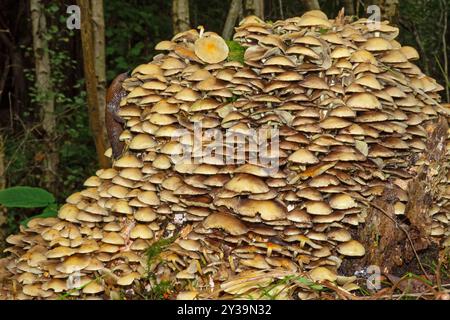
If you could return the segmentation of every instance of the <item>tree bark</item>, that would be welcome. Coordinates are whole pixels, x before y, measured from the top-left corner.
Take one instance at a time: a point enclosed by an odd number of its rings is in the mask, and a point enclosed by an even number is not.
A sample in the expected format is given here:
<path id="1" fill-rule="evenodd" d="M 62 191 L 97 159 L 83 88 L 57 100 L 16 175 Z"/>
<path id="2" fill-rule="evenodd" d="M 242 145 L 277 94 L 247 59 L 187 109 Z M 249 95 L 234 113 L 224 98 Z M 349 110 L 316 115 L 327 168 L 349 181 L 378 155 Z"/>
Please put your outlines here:
<path id="1" fill-rule="evenodd" d="M 2 133 L 0 131 L 0 190 L 4 189 L 6 186 L 5 166 L 5 158 L 4 141 Z M 0 224 L 1 226 L 1 222 Z"/>
<path id="2" fill-rule="evenodd" d="M 2 71 L 1 69 L 0 84 L 0 98 L 1 98 L 8 77 L 10 66 L 10 60 L 9 56 L 5 56 L 4 61 L 4 65 Z"/>
<path id="3" fill-rule="evenodd" d="M 35 62 L 36 86 L 38 96 L 38 100 L 41 105 L 42 125 L 45 132 L 45 142 L 46 156 L 44 160 L 43 177 L 43 183 L 45 188 L 53 192 L 57 190 L 56 184 L 59 159 L 58 150 L 56 144 L 57 133 L 56 130 L 56 124 L 55 107 L 52 82 L 51 77 L 51 69 L 48 44 L 46 37 L 47 30 L 45 13 L 41 0 L 31 0 L 30 4 L 33 38 L 33 47 Z"/>
<path id="4" fill-rule="evenodd" d="M 264 1 L 262 0 L 246 0 L 245 3 L 244 14 L 245 16 L 254 15 L 259 17 L 264 20 Z"/>
<path id="5" fill-rule="evenodd" d="M 242 7 L 242 0 L 232 0 L 230 6 L 225 24 L 222 35 L 224 39 L 230 39 L 233 33 L 233 30 L 239 15 L 240 11 Z"/>
<path id="6" fill-rule="evenodd" d="M 103 0 L 95 0 L 91 2 L 93 26 L 94 49 L 95 55 L 95 71 L 97 79 L 97 101 L 99 113 L 99 121 L 104 124 L 105 122 L 106 94 L 106 77 L 105 64 L 106 66 L 105 57 L 105 33 L 104 10 Z M 108 145 L 108 137 L 105 125 L 101 126 L 103 139 L 105 145 Z"/>
<path id="7" fill-rule="evenodd" d="M 89 0 L 76 0 L 81 10 L 81 37 L 83 53 L 83 59 L 87 96 L 88 107 L 90 127 L 94 138 L 98 160 L 100 167 L 105 168 L 109 167 L 109 159 L 104 155 L 106 148 L 103 133 L 104 122 L 101 122 L 100 110 L 99 110 L 97 90 L 97 78 L 95 72 L 95 51 L 93 30 L 92 23 L 92 17 Z"/>
<path id="8" fill-rule="evenodd" d="M 345 15 L 350 16 L 356 15 L 355 14 L 355 9 L 353 0 L 343 0 L 343 4 L 345 9 Z"/>
<path id="9" fill-rule="evenodd" d="M 4 32 L 0 32 L 0 42 L 8 51 L 11 60 L 9 66 L 11 70 L 12 85 L 13 89 L 13 94 L 12 105 L 14 108 L 15 113 L 19 113 L 21 107 L 25 104 L 27 95 L 25 85 L 26 81 L 24 71 L 24 66 L 22 53 L 20 47 L 18 47 L 8 33 Z M 11 121 L 11 127 L 14 125 Z"/>
<path id="10" fill-rule="evenodd" d="M 379 6 L 381 10 L 382 20 L 387 20 L 391 22 L 393 24 L 398 25 L 399 19 L 398 21 L 399 15 L 399 0 L 367 0 L 365 1 L 366 7 L 370 5 L 375 5 Z"/>
<path id="11" fill-rule="evenodd" d="M 176 34 L 190 29 L 190 19 L 189 4 L 189 0 L 172 0 L 172 18 L 173 30 L 174 34 Z"/>
<path id="12" fill-rule="evenodd" d="M 304 5 L 307 10 L 320 10 L 320 6 L 318 0 L 304 0 L 302 1 Z"/>

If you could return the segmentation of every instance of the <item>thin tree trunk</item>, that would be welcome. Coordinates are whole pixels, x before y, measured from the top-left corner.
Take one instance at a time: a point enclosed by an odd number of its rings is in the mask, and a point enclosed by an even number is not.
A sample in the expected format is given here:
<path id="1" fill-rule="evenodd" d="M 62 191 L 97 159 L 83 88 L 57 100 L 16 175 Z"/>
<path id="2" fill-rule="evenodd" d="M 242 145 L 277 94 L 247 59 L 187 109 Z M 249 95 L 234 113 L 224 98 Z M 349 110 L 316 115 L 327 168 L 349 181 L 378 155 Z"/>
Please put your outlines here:
<path id="1" fill-rule="evenodd" d="M 102 128 L 105 124 L 101 120 L 100 112 L 98 103 L 97 92 L 97 78 L 95 72 L 95 65 L 94 39 L 92 23 L 92 16 L 90 10 L 90 5 L 89 0 L 76 0 L 81 10 L 81 37 L 83 52 L 83 59 L 87 96 L 88 107 L 90 127 L 94 138 L 99 165 L 103 168 L 109 167 L 109 160 L 104 154 L 106 149 L 106 145 L 104 141 Z"/>
<path id="2" fill-rule="evenodd" d="M 172 16 L 173 30 L 174 34 L 176 34 L 190 29 L 190 19 L 189 4 L 189 0 L 172 0 Z"/>
<path id="3" fill-rule="evenodd" d="M 284 20 L 285 19 L 283 5 L 283 0 L 279 0 L 278 2 L 279 6 L 281 20 L 282 19 Z"/>
<path id="4" fill-rule="evenodd" d="M 46 19 L 43 4 L 40 0 L 31 0 L 30 5 L 33 36 L 33 46 L 35 62 L 36 86 L 40 103 L 42 107 L 41 111 L 42 115 L 42 125 L 45 132 L 45 142 L 46 156 L 44 160 L 43 177 L 44 186 L 51 191 L 56 191 L 57 172 L 59 161 L 59 157 L 56 142 L 57 135 L 56 130 L 56 124 L 55 107 L 52 82 L 51 77 L 51 68 L 48 47 L 48 43 L 45 36 L 47 32 Z"/>
<path id="5" fill-rule="evenodd" d="M 345 10 L 345 15 L 350 16 L 351 16 L 355 15 L 355 11 L 354 2 L 353 0 L 343 0 L 343 2 Z"/>
<path id="6" fill-rule="evenodd" d="M 238 19 L 238 23 L 244 19 L 244 4 L 243 4 L 240 9 L 239 12 Z"/>
<path id="7" fill-rule="evenodd" d="M 320 10 L 320 6 L 318 0 L 302 0 L 302 1 L 304 5 L 307 10 Z"/>
<path id="8" fill-rule="evenodd" d="M 264 19 L 264 0 L 246 0 L 245 2 L 245 6 L 244 13 L 246 16 L 253 15 L 260 17 L 262 19 Z"/>
<path id="9" fill-rule="evenodd" d="M 6 81 L 7 81 L 10 67 L 10 60 L 9 56 L 6 56 L 4 59 L 4 66 L 2 70 L 1 69 L 0 84 L 0 99 L 2 95 L 5 87 Z"/>
<path id="10" fill-rule="evenodd" d="M 230 6 L 225 24 L 222 35 L 224 39 L 230 39 L 233 33 L 233 30 L 239 15 L 240 11 L 242 7 L 242 0 L 232 0 Z"/>
<path id="11" fill-rule="evenodd" d="M 97 95 L 99 115 L 99 122 L 105 124 L 106 92 L 105 50 L 105 32 L 104 11 L 103 0 L 93 0 L 91 3 L 93 26 L 94 47 L 95 55 L 95 71 L 97 79 Z M 108 144 L 106 125 L 101 126 L 103 139 L 106 146 Z"/>
<path id="12" fill-rule="evenodd" d="M 12 105 L 16 113 L 20 113 L 19 112 L 21 108 L 25 103 L 27 94 L 26 93 L 25 83 L 26 83 L 23 64 L 23 59 L 21 50 L 14 42 L 11 38 L 6 32 L 0 32 L 0 44 L 7 48 L 10 59 L 10 64 L 12 84 L 13 90 Z M 11 121 L 11 128 L 13 127 L 13 123 Z"/>
<path id="13" fill-rule="evenodd" d="M 4 189 L 6 187 L 5 164 L 5 158 L 4 141 L 2 133 L 0 131 L 0 190 Z M 0 214 L 1 216 L 1 212 Z M 1 226 L 1 222 L 0 224 Z"/>

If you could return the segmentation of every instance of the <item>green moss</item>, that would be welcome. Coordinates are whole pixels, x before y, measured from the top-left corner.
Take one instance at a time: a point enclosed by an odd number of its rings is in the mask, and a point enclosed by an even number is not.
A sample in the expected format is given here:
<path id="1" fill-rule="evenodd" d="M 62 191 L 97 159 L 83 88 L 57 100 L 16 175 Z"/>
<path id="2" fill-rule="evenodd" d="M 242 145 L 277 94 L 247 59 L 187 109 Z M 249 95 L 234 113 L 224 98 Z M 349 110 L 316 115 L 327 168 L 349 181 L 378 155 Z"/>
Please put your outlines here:
<path id="1" fill-rule="evenodd" d="M 153 272 L 151 272 L 151 266 L 156 263 L 158 259 L 160 254 L 171 244 L 177 239 L 178 235 L 174 235 L 173 237 L 160 239 L 149 246 L 146 251 L 147 261 L 147 278 L 149 281 L 151 287 L 147 294 L 142 295 L 143 298 L 149 300 L 160 300 L 167 299 L 171 295 L 174 290 L 174 284 L 170 281 L 165 280 L 158 282 L 157 278 Z"/>
<path id="2" fill-rule="evenodd" d="M 244 63 L 244 55 L 246 48 L 239 44 L 238 42 L 234 41 L 226 41 L 227 45 L 229 49 L 228 61 L 237 61 L 241 63 Z"/>
<path id="3" fill-rule="evenodd" d="M 155 242 L 151 245 L 150 245 L 146 251 L 147 261 L 148 266 L 149 268 L 154 261 L 155 263 L 155 261 L 164 249 L 176 240 L 177 236 L 178 235 L 176 235 L 169 238 L 167 238 L 161 239 Z"/>
<path id="4" fill-rule="evenodd" d="M 149 292 L 144 296 L 145 299 L 150 300 L 165 300 L 169 298 L 173 293 L 175 288 L 174 285 L 171 281 L 165 280 L 161 281 L 158 283 L 152 274 L 153 279 L 153 283 L 151 284 L 151 288 Z"/>
<path id="5" fill-rule="evenodd" d="M 101 278 L 103 278 L 103 276 L 99 276 L 94 279 L 81 286 L 76 288 L 70 289 L 64 293 L 59 295 L 58 299 L 61 300 L 65 300 L 68 298 L 70 298 L 71 294 L 81 291 L 87 286 L 93 282 L 96 281 L 100 281 Z"/>

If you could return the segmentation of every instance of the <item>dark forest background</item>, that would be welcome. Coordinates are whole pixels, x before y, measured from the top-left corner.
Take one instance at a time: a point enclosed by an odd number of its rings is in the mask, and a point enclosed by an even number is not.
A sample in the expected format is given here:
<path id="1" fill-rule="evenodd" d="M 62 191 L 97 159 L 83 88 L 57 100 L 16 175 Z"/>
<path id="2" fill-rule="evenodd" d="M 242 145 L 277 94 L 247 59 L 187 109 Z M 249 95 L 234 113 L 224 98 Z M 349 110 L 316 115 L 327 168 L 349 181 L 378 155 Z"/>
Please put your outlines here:
<path id="1" fill-rule="evenodd" d="M 52 192 L 60 203 L 70 194 L 81 188 L 83 181 L 100 167 L 89 119 L 80 30 L 69 30 L 65 24 L 68 17 L 67 8 L 77 1 L 31 0 L 1 0 L 0 5 L 0 188 L 22 185 L 42 187 Z M 264 15 L 266 20 L 273 20 L 300 15 L 312 5 L 318 5 L 330 17 L 335 17 L 344 5 L 356 16 L 367 17 L 366 9 L 369 4 L 378 3 L 382 8 L 384 17 L 400 28 L 398 42 L 416 47 L 421 55 L 419 65 L 425 73 L 435 78 L 448 88 L 448 57 L 449 29 L 448 20 L 450 0 L 385 0 L 381 1 L 341 0 L 311 1 L 291 0 L 264 0 Z M 110 82 L 116 75 L 152 59 L 155 45 L 162 40 L 171 38 L 173 34 L 173 5 L 177 0 L 103 0 L 105 44 L 105 65 L 106 83 Z M 221 34 L 230 8 L 231 0 L 189 0 L 189 23 L 192 28 L 202 24 L 206 29 Z M 5 234 L 15 231 L 19 221 L 34 213 L 29 210 L 10 210 L 8 214 L 3 214 L 0 207 L 0 225 Z M 51 90 L 40 92 L 37 79 L 36 60 L 47 56 L 51 73 L 47 74 L 51 84 Z M 54 103 L 54 132 L 49 140 L 42 108 L 51 99 Z M 33 29 L 32 4 L 40 4 L 47 25 L 38 34 Z M 56 155 L 57 161 L 50 173 L 46 172 L 51 151 Z M 42 49 L 32 45 L 38 35 L 45 45 Z M 448 102 L 448 93 L 443 91 L 443 100 Z M 42 178 L 49 173 L 53 178 L 49 180 Z M 239 15 L 247 14 L 243 8 Z"/>

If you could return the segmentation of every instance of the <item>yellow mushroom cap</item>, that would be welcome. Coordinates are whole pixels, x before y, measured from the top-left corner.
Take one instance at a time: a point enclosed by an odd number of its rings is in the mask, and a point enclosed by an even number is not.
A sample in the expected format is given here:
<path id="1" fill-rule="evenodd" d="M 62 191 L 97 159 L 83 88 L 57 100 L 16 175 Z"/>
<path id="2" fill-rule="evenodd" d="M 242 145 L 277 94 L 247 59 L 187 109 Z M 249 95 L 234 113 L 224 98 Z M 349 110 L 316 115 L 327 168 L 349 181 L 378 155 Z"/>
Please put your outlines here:
<path id="1" fill-rule="evenodd" d="M 229 49 L 224 39 L 219 36 L 215 34 L 205 35 L 197 40 L 195 43 L 195 54 L 203 61 L 207 63 L 218 63 L 223 61 L 227 58 L 229 53 Z"/>

